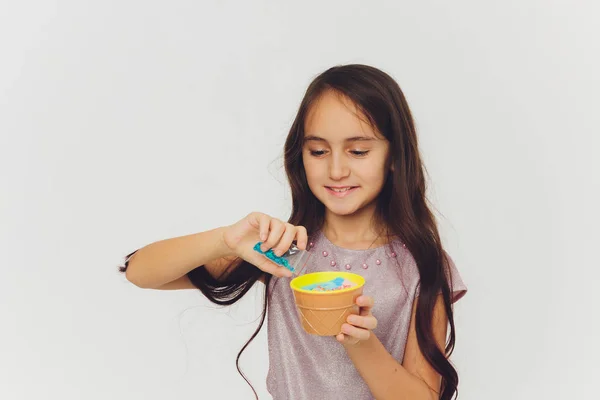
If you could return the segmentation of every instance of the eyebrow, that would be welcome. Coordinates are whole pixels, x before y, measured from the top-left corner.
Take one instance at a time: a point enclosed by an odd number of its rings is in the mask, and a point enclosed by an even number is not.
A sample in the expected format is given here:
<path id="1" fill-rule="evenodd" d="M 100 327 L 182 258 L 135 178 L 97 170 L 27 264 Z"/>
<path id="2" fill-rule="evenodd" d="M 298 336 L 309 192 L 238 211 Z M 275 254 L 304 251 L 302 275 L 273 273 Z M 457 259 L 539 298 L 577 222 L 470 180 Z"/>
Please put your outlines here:
<path id="1" fill-rule="evenodd" d="M 368 136 L 355 136 L 353 137 L 347 138 L 344 140 L 345 142 L 366 141 L 373 141 L 377 140 L 376 138 Z M 313 135 L 309 135 L 305 136 L 304 141 L 309 141 L 326 142 L 326 139 Z"/>

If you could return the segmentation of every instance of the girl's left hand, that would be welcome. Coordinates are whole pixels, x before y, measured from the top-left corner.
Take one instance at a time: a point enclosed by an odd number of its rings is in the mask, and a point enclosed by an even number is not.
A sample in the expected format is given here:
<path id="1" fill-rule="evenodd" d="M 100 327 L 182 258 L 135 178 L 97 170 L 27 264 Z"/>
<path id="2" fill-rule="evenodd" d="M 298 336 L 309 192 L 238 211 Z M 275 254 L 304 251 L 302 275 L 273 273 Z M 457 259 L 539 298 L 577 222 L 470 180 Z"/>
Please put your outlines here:
<path id="1" fill-rule="evenodd" d="M 342 332 L 335 337 L 339 342 L 345 345 L 355 345 L 361 342 L 369 339 L 371 332 L 369 332 L 377 327 L 377 319 L 372 315 L 371 311 L 374 304 L 374 299 L 371 297 L 362 295 L 356 299 L 356 303 L 360 308 L 359 315 L 349 315 L 346 323 L 342 325 Z"/>

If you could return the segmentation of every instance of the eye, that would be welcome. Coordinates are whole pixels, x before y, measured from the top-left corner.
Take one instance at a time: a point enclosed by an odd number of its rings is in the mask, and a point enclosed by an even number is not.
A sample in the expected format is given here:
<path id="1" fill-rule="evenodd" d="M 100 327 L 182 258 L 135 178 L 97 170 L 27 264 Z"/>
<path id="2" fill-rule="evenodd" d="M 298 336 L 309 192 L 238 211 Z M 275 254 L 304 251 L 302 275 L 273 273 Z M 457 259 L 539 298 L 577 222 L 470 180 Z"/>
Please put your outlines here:
<path id="1" fill-rule="evenodd" d="M 310 150 L 310 154 L 313 156 L 321 156 L 325 154 L 327 152 L 324 150 Z"/>
<path id="2" fill-rule="evenodd" d="M 366 156 L 369 152 L 368 150 L 364 151 L 354 150 L 350 152 L 352 153 L 352 154 L 359 157 L 364 156 Z"/>

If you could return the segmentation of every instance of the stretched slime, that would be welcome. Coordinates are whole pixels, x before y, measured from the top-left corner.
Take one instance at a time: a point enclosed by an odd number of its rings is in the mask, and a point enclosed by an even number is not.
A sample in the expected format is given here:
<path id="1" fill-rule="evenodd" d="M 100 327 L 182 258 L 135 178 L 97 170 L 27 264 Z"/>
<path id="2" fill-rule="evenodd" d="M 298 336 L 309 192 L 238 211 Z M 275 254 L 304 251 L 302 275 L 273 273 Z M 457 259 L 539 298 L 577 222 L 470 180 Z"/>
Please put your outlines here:
<path id="1" fill-rule="evenodd" d="M 262 242 L 259 242 L 252 248 L 256 251 L 264 255 L 271 260 L 277 264 L 282 266 L 291 271 L 294 272 L 295 270 L 284 256 L 276 256 L 272 249 L 267 250 L 269 251 L 263 252 L 260 248 Z"/>

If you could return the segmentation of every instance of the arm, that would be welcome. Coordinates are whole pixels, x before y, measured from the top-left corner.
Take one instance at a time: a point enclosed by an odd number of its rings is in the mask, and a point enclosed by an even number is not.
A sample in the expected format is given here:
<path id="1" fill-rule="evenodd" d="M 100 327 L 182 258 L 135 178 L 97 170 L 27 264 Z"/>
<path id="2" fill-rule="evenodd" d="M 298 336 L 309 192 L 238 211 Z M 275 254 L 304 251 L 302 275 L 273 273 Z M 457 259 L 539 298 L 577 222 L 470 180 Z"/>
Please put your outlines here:
<path id="1" fill-rule="evenodd" d="M 425 400 L 438 399 L 441 382 L 441 377 L 429 364 L 425 359 L 418 346 L 415 327 L 415 320 L 416 300 L 413 305 L 411 320 L 403 363 L 398 363 L 387 351 L 379 340 L 372 332 L 367 336 L 364 332 L 352 331 L 352 328 L 360 329 L 361 321 L 356 321 L 348 333 L 352 336 L 358 337 L 362 334 L 364 339 L 353 345 L 343 342 L 347 353 L 374 396 L 379 400 L 392 399 L 396 400 L 405 399 L 416 400 L 421 399 Z M 439 295 L 434 309 L 433 328 L 436 341 L 440 349 L 444 349 L 447 329 L 447 318 L 444 310 L 443 299 Z M 371 310 L 366 314 L 360 315 L 368 318 Z"/>
<path id="2" fill-rule="evenodd" d="M 174 238 L 167 239 L 152 243 L 138 250 L 129 260 L 127 269 L 125 273 L 128 280 L 137 286 L 144 288 L 158 288 L 169 289 L 169 285 L 178 286 L 173 282 L 180 282 L 187 279 L 186 274 L 199 266 L 204 265 L 212 276 L 216 277 L 220 276 L 230 262 L 234 261 L 235 257 L 223 240 L 224 227 L 208 231 Z"/>
<path id="3" fill-rule="evenodd" d="M 253 212 L 233 225 L 199 233 L 159 241 L 148 245 L 136 251 L 127 259 L 125 272 L 127 279 L 138 287 L 169 290 L 195 288 L 187 275 L 191 271 L 203 266 L 213 279 L 222 281 L 241 264 L 243 259 L 264 272 L 278 277 L 291 276 L 291 272 L 255 251 L 253 247 L 258 241 L 262 241 L 263 250 L 273 249 L 276 255 L 282 255 L 296 238 L 300 249 L 304 250 L 308 239 L 306 229 L 300 226 L 294 226 L 262 213 Z"/>

